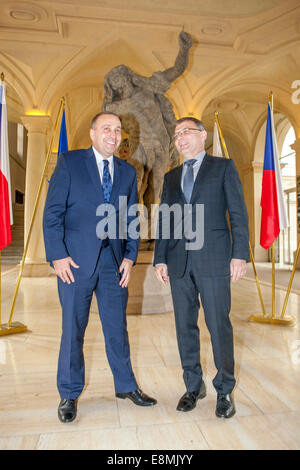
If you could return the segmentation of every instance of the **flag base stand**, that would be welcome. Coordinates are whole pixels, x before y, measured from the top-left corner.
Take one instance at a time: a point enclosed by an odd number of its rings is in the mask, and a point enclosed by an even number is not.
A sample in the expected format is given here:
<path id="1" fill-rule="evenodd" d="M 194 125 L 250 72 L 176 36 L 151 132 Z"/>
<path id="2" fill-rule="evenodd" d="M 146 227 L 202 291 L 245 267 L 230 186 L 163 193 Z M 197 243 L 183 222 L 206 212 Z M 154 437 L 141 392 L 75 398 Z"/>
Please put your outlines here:
<path id="1" fill-rule="evenodd" d="M 270 316 L 266 316 L 268 315 L 262 316 L 253 315 L 248 319 L 251 321 L 261 323 L 268 323 L 280 325 L 289 326 L 293 326 L 295 323 L 295 318 L 290 316 L 283 317 Z"/>
<path id="2" fill-rule="evenodd" d="M 2 324 L 0 327 L 0 336 L 2 336 L 12 334 L 21 333 L 27 331 L 27 326 L 19 322 L 12 322 L 10 326 L 7 322 L 7 324 Z"/>

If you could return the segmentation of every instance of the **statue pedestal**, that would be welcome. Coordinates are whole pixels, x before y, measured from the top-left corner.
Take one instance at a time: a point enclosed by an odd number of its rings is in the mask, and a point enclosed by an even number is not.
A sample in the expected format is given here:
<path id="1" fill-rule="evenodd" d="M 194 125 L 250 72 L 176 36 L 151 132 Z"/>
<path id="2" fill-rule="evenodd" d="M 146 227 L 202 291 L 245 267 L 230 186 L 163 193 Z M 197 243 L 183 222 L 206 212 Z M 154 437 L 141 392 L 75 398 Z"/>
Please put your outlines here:
<path id="1" fill-rule="evenodd" d="M 129 285 L 129 295 L 127 309 L 127 315 L 161 314 L 173 312 L 173 308 L 170 285 L 165 286 L 157 280 L 153 264 L 153 251 L 140 251 L 138 255 L 137 262 L 131 272 L 131 277 Z M 93 313 L 98 313 L 97 302 L 94 294 L 90 311 Z"/>
<path id="2" fill-rule="evenodd" d="M 129 296 L 127 310 L 127 314 L 159 314 L 168 313 L 173 311 L 173 307 L 171 295 L 170 285 L 165 286 L 157 280 L 153 264 L 153 251 L 140 251 L 138 255 L 136 266 L 133 267 L 129 287 Z"/>

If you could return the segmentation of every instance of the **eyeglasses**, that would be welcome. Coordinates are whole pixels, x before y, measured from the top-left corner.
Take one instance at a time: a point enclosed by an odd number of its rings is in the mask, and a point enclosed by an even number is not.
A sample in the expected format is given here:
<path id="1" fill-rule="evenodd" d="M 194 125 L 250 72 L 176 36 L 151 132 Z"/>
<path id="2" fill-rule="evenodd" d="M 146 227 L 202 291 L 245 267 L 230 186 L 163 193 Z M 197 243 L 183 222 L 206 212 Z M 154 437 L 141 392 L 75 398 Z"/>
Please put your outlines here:
<path id="1" fill-rule="evenodd" d="M 173 139 L 175 141 L 180 137 L 182 137 L 191 133 L 191 131 L 195 131 L 202 132 L 204 131 L 204 129 L 190 128 L 185 128 L 181 130 L 174 134 Z"/>

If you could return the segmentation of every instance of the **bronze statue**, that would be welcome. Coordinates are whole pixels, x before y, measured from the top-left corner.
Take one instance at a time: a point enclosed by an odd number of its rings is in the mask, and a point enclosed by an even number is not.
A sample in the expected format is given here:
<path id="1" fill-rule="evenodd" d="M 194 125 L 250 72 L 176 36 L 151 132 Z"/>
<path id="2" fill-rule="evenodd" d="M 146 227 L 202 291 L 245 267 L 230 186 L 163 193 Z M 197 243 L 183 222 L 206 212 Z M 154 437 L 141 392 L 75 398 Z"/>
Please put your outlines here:
<path id="1" fill-rule="evenodd" d="M 186 69 L 188 62 L 188 52 L 194 42 L 188 33 L 182 31 L 179 36 L 179 42 L 180 48 L 174 66 L 163 71 L 156 72 L 150 77 L 140 76 L 124 65 L 115 66 L 104 78 L 104 97 L 102 107 L 102 111 L 114 112 L 120 116 L 123 128 L 129 137 L 125 147 L 127 161 L 133 165 L 137 171 L 139 199 L 147 208 L 149 218 L 151 214 L 151 205 L 159 202 L 165 172 L 169 169 L 179 165 L 179 155 L 172 140 L 176 119 L 170 101 L 164 95 L 171 85 Z"/>

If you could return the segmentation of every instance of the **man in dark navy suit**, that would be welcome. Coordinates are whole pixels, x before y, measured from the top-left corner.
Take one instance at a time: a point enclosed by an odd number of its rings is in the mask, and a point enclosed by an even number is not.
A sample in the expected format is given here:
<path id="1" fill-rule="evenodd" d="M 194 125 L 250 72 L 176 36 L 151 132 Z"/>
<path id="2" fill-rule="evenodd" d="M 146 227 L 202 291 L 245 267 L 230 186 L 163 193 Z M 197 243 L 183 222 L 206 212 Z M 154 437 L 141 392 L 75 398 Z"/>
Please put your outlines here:
<path id="1" fill-rule="evenodd" d="M 194 118 L 186 117 L 177 121 L 174 138 L 177 149 L 184 157 L 184 164 L 166 174 L 160 203 L 177 209 L 177 217 L 173 216 L 168 219 L 160 215 L 158 237 L 155 248 L 154 262 L 158 279 L 165 284 L 170 280 L 174 309 L 177 338 L 185 383 L 187 391 L 178 402 L 177 411 L 189 411 L 196 407 L 197 400 L 205 397 L 206 391 L 200 359 L 200 342 L 198 325 L 199 295 L 202 303 L 206 323 L 210 333 L 217 374 L 213 381 L 217 394 L 216 416 L 228 418 L 234 415 L 235 408 L 231 394 L 235 386 L 234 367 L 233 338 L 232 326 L 229 318 L 230 308 L 230 280 L 236 281 L 245 274 L 249 252 L 248 217 L 241 184 L 233 160 L 209 156 L 204 149 L 207 133 L 202 122 Z M 169 226 L 169 237 L 162 235 L 166 219 Z M 230 218 L 231 234 L 227 222 L 227 210 Z"/>
<path id="2" fill-rule="evenodd" d="M 128 285 L 131 270 L 137 258 L 139 239 L 139 234 L 135 232 L 132 235 L 128 229 L 134 218 L 129 211 L 138 201 L 136 175 L 136 170 L 126 162 L 113 155 L 121 143 L 121 123 L 119 117 L 112 113 L 98 113 L 92 121 L 90 132 L 90 137 L 93 145 L 88 149 L 72 151 L 61 154 L 50 182 L 45 206 L 43 223 L 46 257 L 53 267 L 58 277 L 58 289 L 62 310 L 62 334 L 58 366 L 57 383 L 61 399 L 58 410 L 59 419 L 63 422 L 71 422 L 76 418 L 77 408 L 77 400 L 84 386 L 84 367 L 83 344 L 93 292 L 96 296 L 104 335 L 107 358 L 113 374 L 116 396 L 123 399 L 129 397 L 136 405 L 145 406 L 155 405 L 156 401 L 145 394 L 139 389 L 132 370 L 126 320 L 126 311 L 128 296 Z"/>

